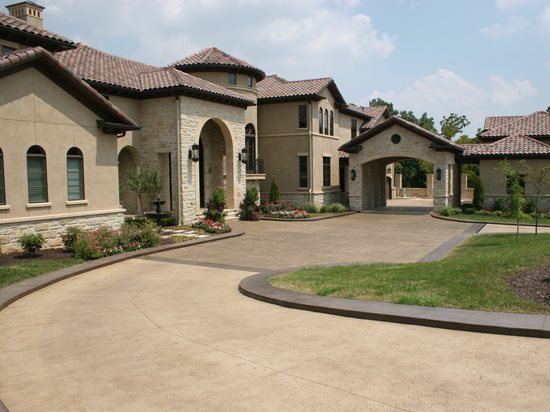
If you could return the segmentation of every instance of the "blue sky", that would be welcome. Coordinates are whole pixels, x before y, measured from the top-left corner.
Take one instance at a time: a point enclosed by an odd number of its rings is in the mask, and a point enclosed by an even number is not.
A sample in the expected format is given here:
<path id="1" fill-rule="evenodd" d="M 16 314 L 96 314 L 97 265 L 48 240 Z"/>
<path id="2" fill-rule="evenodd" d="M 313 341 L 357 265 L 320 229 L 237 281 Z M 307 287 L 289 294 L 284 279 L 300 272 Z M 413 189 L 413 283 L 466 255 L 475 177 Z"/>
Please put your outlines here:
<path id="1" fill-rule="evenodd" d="M 290 80 L 332 76 L 347 101 L 367 105 L 370 98 L 378 96 L 391 101 L 400 109 L 412 110 L 419 115 L 425 111 L 439 121 L 443 115 L 453 112 L 467 115 L 473 124 L 465 131 L 473 135 L 487 115 L 525 114 L 550 107 L 550 0 L 277 0 L 166 0 L 159 2 L 140 0 L 40 0 L 45 7 L 45 28 L 108 52 L 156 65 L 165 65 L 206 47 L 216 46 L 261 68 L 269 74 L 275 73 Z M 1 6 L 15 2 L 0 0 Z"/>

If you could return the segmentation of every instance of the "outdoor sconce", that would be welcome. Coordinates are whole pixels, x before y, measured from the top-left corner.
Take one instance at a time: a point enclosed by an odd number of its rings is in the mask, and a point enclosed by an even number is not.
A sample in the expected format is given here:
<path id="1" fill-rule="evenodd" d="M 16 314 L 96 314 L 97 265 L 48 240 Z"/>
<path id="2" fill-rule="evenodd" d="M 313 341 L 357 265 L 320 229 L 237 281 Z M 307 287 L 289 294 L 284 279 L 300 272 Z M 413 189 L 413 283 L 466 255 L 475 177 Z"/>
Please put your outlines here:
<path id="1" fill-rule="evenodd" d="M 248 153 L 246 149 L 247 148 L 243 148 L 239 154 L 238 155 L 238 159 L 243 163 L 247 163 L 248 161 Z"/>
<path id="2" fill-rule="evenodd" d="M 355 169 L 352 169 L 351 172 L 351 180 L 354 181 L 356 180 L 356 173 Z"/>
<path id="3" fill-rule="evenodd" d="M 387 174 L 391 174 L 392 173 L 392 169 L 388 167 L 387 170 Z"/>
<path id="4" fill-rule="evenodd" d="M 442 172 L 440 168 L 436 169 L 436 178 L 439 182 L 440 181 L 442 176 Z"/>
<path id="5" fill-rule="evenodd" d="M 200 159 L 200 148 L 198 144 L 193 144 L 188 154 L 189 159 L 193 161 L 194 162 L 198 162 Z"/>

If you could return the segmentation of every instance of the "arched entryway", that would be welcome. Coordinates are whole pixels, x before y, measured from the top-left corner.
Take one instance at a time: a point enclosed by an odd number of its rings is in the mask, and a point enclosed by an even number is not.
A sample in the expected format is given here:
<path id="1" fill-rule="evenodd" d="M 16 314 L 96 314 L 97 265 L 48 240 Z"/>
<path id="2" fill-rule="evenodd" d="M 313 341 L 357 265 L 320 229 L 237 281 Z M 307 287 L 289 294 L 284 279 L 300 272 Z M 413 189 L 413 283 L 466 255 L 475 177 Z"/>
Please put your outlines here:
<path id="1" fill-rule="evenodd" d="M 235 152 L 232 138 L 228 128 L 223 121 L 216 119 L 210 119 L 205 123 L 201 129 L 199 138 L 200 156 L 198 164 L 198 173 L 199 177 L 197 190 L 199 199 L 198 206 L 204 208 L 213 191 L 217 187 L 222 187 L 226 194 L 228 208 L 235 208 Z"/>
<path id="2" fill-rule="evenodd" d="M 122 148 L 118 156 L 118 168 L 119 190 L 119 201 L 121 206 L 125 209 L 127 214 L 135 214 L 140 212 L 136 193 L 130 190 L 128 183 L 128 179 L 132 176 L 136 176 L 139 172 L 140 164 L 139 155 L 136 149 L 130 146 Z"/>
<path id="3" fill-rule="evenodd" d="M 361 211 L 385 207 L 388 199 L 388 166 L 404 159 L 420 159 L 432 164 L 435 176 L 433 185 L 432 208 L 436 209 L 454 204 L 455 196 L 460 199 L 460 191 L 455 192 L 457 173 L 455 156 L 463 150 L 461 147 L 434 133 L 395 116 L 381 124 L 343 145 L 340 149 L 349 153 L 350 184 L 349 195 L 351 209 Z"/>

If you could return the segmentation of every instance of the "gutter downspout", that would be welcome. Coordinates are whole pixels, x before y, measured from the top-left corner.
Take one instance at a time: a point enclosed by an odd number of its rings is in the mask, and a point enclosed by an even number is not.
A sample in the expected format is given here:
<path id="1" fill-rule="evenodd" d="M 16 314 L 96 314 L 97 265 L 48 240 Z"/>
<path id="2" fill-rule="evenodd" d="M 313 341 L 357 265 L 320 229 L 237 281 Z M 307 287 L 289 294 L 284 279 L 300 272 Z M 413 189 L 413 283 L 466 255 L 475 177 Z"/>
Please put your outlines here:
<path id="1" fill-rule="evenodd" d="M 309 171 L 309 205 L 313 204 L 312 199 L 313 201 L 313 131 L 312 133 L 313 127 L 313 117 L 312 104 L 311 99 L 308 104 L 309 106 L 309 146 L 309 157 L 308 161 Z"/>
<path id="2" fill-rule="evenodd" d="M 181 187 L 181 163 L 182 159 L 181 150 L 181 135 L 180 102 L 180 97 L 176 95 L 176 142 L 177 146 L 176 150 L 177 158 L 177 180 L 178 188 L 177 192 L 178 206 L 178 224 L 183 224 L 182 198 Z"/>

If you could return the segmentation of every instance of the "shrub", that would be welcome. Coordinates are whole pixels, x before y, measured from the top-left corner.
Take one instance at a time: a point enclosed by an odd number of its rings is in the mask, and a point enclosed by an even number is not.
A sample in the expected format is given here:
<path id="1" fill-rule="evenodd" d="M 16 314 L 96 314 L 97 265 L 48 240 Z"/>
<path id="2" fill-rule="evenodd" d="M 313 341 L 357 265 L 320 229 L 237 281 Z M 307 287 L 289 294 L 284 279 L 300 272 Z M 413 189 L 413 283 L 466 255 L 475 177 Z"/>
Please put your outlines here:
<path id="1" fill-rule="evenodd" d="M 97 252 L 96 248 L 92 244 L 91 240 L 87 234 L 83 235 L 85 236 L 80 236 L 73 245 L 74 255 L 75 258 L 85 260 L 96 259 L 100 257 Z"/>
<path id="2" fill-rule="evenodd" d="M 126 225 L 136 227 L 141 229 L 142 228 L 149 224 L 150 220 L 149 218 L 143 217 L 133 218 L 127 217 L 126 219 L 125 217 L 124 225 Z"/>
<path id="3" fill-rule="evenodd" d="M 252 221 L 254 214 L 258 212 L 259 208 L 256 203 L 258 199 L 258 191 L 254 188 L 249 188 L 246 192 L 245 196 L 239 207 L 240 209 L 239 216 L 240 220 Z"/>
<path id="4" fill-rule="evenodd" d="M 160 238 L 155 225 L 152 221 L 148 221 L 144 226 L 140 228 L 132 225 L 124 225 L 116 241 L 116 245 L 122 247 L 123 251 L 137 250 L 142 248 L 151 247 L 159 243 Z"/>
<path id="5" fill-rule="evenodd" d="M 323 205 L 319 210 L 320 213 L 326 213 L 330 212 L 330 210 L 329 206 Z"/>
<path id="6" fill-rule="evenodd" d="M 503 212 L 506 211 L 506 202 L 504 198 L 498 198 L 494 200 L 492 209 L 495 211 L 499 211 Z"/>
<path id="7" fill-rule="evenodd" d="M 461 205 L 461 208 L 464 213 L 465 211 L 465 210 L 470 208 L 474 208 L 473 204 L 467 203 L 465 203 Z"/>
<path id="8" fill-rule="evenodd" d="M 474 189 L 473 196 L 473 208 L 479 210 L 483 208 L 484 200 L 483 190 L 481 180 L 477 174 L 473 173 L 469 173 L 469 180 L 472 184 Z"/>
<path id="9" fill-rule="evenodd" d="M 160 226 L 164 227 L 171 226 L 176 226 L 177 224 L 177 218 L 173 216 L 169 216 L 171 217 L 167 217 L 160 220 Z"/>
<path id="10" fill-rule="evenodd" d="M 278 181 L 276 176 L 273 176 L 272 178 L 270 190 L 270 196 L 269 201 L 273 203 L 278 203 L 280 199 L 280 191 Z"/>
<path id="11" fill-rule="evenodd" d="M 536 203 L 534 199 L 527 199 L 524 205 L 523 210 L 524 213 L 529 214 L 536 212 Z"/>
<path id="12" fill-rule="evenodd" d="M 335 204 L 331 204 L 329 207 L 330 212 L 335 213 L 341 213 L 346 211 L 346 207 L 340 203 L 333 203 Z"/>
<path id="13" fill-rule="evenodd" d="M 472 207 L 467 207 L 469 208 L 465 208 L 464 211 L 465 214 L 474 214 L 476 211 L 476 209 Z"/>
<path id="14" fill-rule="evenodd" d="M 75 243 L 82 234 L 83 233 L 81 229 L 77 227 L 67 227 L 65 234 L 61 235 L 64 248 L 68 251 L 73 252 L 74 252 L 74 245 Z"/>
<path id="15" fill-rule="evenodd" d="M 460 208 L 447 207 L 440 208 L 439 213 L 443 216 L 450 216 L 460 214 L 462 213 L 462 209 Z"/>
<path id="16" fill-rule="evenodd" d="M 217 222 L 224 222 L 226 214 L 224 211 L 226 204 L 226 196 L 224 191 L 222 187 L 216 187 L 207 203 L 207 209 L 203 213 L 205 217 L 205 220 L 211 220 Z"/>
<path id="17" fill-rule="evenodd" d="M 318 209 L 316 205 L 314 204 L 305 204 L 297 207 L 298 209 L 307 211 L 309 213 L 318 213 Z"/>
<path id="18" fill-rule="evenodd" d="M 193 223 L 192 227 L 196 229 L 201 229 L 208 233 L 214 234 L 218 234 L 230 232 L 231 230 L 230 226 L 229 226 L 223 222 L 215 221 L 210 219 L 206 219 Z"/>
<path id="19" fill-rule="evenodd" d="M 266 202 L 260 206 L 260 209 L 262 213 L 266 214 L 270 214 L 274 212 L 281 211 L 297 210 L 295 205 L 294 202 L 286 200 L 279 203 Z"/>
<path id="20" fill-rule="evenodd" d="M 42 248 L 45 242 L 42 233 L 28 233 L 30 234 L 25 234 L 18 238 L 18 243 L 24 251 L 26 255 L 32 256 L 37 254 Z"/>

